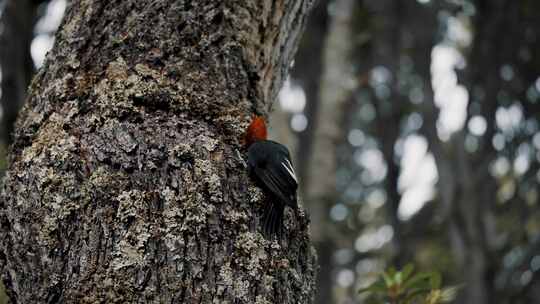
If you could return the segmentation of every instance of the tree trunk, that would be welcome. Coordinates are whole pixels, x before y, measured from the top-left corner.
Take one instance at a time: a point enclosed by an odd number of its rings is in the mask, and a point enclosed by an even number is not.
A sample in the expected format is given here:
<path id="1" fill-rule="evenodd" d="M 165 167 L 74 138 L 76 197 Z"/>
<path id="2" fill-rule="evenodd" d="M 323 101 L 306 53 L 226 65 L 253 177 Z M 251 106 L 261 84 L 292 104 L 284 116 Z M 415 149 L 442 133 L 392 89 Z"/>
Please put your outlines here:
<path id="1" fill-rule="evenodd" d="M 317 105 L 307 114 L 311 116 L 310 124 L 312 140 L 310 144 L 305 140 L 299 144 L 299 154 L 304 155 L 307 166 L 302 174 L 308 177 L 303 186 L 303 192 L 309 204 L 310 215 L 316 224 L 311 227 L 311 234 L 320 258 L 320 269 L 318 281 L 318 296 L 317 303 L 329 303 L 336 302 L 333 292 L 334 287 L 333 254 L 336 247 L 335 239 L 338 235 L 329 220 L 329 211 L 337 199 L 336 179 L 338 147 L 345 137 L 346 132 L 342 126 L 344 108 L 353 88 L 349 87 L 352 72 L 349 68 L 351 29 L 353 10 L 356 4 L 355 0 L 339 0 L 334 2 L 334 14 L 328 21 L 327 34 L 324 41 L 322 57 L 322 74 L 320 78 L 319 93 L 309 95 L 318 97 Z"/>
<path id="2" fill-rule="evenodd" d="M 311 3 L 304 0 L 246 1 L 121 1 L 76 0 L 71 2 L 51 53 L 33 82 L 27 103 L 18 122 L 0 204 L 0 265 L 9 296 L 13 303 L 301 303 L 312 302 L 315 270 L 314 256 L 307 234 L 307 219 L 304 213 L 286 212 L 284 237 L 279 241 L 266 241 L 258 231 L 258 220 L 265 201 L 264 193 L 250 181 L 245 166 L 241 138 L 253 112 L 266 115 L 286 74 Z"/>
<path id="3" fill-rule="evenodd" d="M 488 1 L 479 0 L 474 2 L 478 12 L 472 19 L 472 27 L 474 31 L 474 38 L 466 59 L 468 66 L 463 72 L 462 83 L 466 85 L 471 97 L 467 116 L 467 120 L 474 115 L 479 115 L 486 119 L 486 131 L 480 139 L 478 149 L 475 153 L 467 152 L 466 147 L 467 130 L 465 128 L 454 134 L 446 146 L 439 142 L 435 134 L 435 120 L 431 119 L 433 150 L 438 166 L 441 197 L 444 207 L 443 217 L 447 220 L 452 250 L 455 256 L 458 272 L 466 274 L 463 292 L 458 301 L 465 304 L 480 304 L 498 302 L 502 303 L 506 300 L 496 293 L 495 275 L 503 263 L 494 259 L 500 250 L 493 242 L 495 229 L 489 226 L 496 207 L 498 182 L 489 171 L 489 166 L 500 153 L 495 150 L 491 140 L 497 131 L 495 113 L 500 106 L 504 106 L 498 97 L 500 92 L 506 91 L 512 94 L 513 87 L 499 75 L 503 65 L 518 66 L 515 62 L 519 62 L 520 42 L 524 40 L 520 35 L 528 30 L 528 23 L 522 23 L 526 11 L 506 0 Z M 475 92 L 480 88 L 486 96 L 480 97 Z M 516 75 L 524 75 L 516 69 Z M 533 79 L 523 83 L 530 83 Z"/>
<path id="4" fill-rule="evenodd" d="M 310 182 L 310 176 L 318 176 L 318 164 L 314 164 L 309 156 L 313 154 L 313 144 L 317 139 L 314 134 L 318 128 L 318 113 L 320 103 L 319 94 L 323 71 L 323 62 L 326 39 L 330 20 L 328 12 L 329 0 L 319 0 L 311 12 L 306 31 L 301 41 L 291 74 L 292 81 L 302 86 L 306 95 L 306 102 L 304 113 L 308 122 L 308 126 L 304 131 L 297 133 L 296 158 L 296 170 L 300 180 L 300 192 L 307 198 L 308 187 L 317 187 Z M 332 256 L 335 249 L 335 245 L 331 237 L 327 237 L 326 240 L 317 240 L 314 244 L 317 252 L 319 269 L 317 280 L 317 294 L 315 303 L 325 304 L 332 303 L 333 280 L 332 275 Z M 325 203 L 317 199 L 306 200 L 306 207 L 311 213 L 311 208 Z M 333 153 L 327 157 L 334 157 Z M 323 216 L 326 225 L 327 219 Z M 319 220 L 316 225 L 321 225 Z"/>
<path id="5" fill-rule="evenodd" d="M 26 96 L 26 90 L 29 84 L 34 71 L 34 67 L 30 52 L 30 47 L 33 37 L 33 30 L 34 26 L 37 1 L 25 0 L 7 0 L 0 19 L 0 25 L 2 29 L 0 32 L 0 53 L 1 83 L 1 93 L 0 103 L 2 107 L 2 120 L 0 136 L 1 142 L 5 147 L 11 143 L 13 128 L 18 112 L 21 107 Z"/>
<path id="6" fill-rule="evenodd" d="M 43 1 L 19 0 L 6 0 L 3 4 L 0 15 L 0 102 L 2 113 L 0 123 L 0 176 L 3 176 L 5 170 L 7 148 L 12 141 L 12 136 L 13 128 L 18 112 L 22 106 L 26 97 L 26 90 L 29 84 L 34 71 L 34 66 L 30 52 L 30 48 L 33 37 L 33 33 L 34 25 L 37 19 L 36 12 L 36 7 Z M 0 304 L 5 303 L 5 294 L 3 285 L 0 281 Z"/>
<path id="7" fill-rule="evenodd" d="M 292 81 L 302 86 L 306 95 L 306 104 L 304 110 L 304 114 L 308 121 L 308 127 L 303 131 L 298 134 L 298 143 L 296 169 L 300 179 L 302 182 L 300 189 L 303 194 L 306 190 L 302 186 L 309 184 L 310 172 L 309 162 L 310 158 L 305 156 L 312 155 L 313 151 L 312 146 L 315 138 L 314 133 L 315 133 L 319 106 L 320 103 L 319 94 L 324 62 L 323 61 L 326 37 L 329 25 L 329 17 L 328 10 L 329 0 L 319 0 L 311 12 L 306 31 L 301 41 L 295 61 L 294 67 L 291 71 L 291 75 Z"/>

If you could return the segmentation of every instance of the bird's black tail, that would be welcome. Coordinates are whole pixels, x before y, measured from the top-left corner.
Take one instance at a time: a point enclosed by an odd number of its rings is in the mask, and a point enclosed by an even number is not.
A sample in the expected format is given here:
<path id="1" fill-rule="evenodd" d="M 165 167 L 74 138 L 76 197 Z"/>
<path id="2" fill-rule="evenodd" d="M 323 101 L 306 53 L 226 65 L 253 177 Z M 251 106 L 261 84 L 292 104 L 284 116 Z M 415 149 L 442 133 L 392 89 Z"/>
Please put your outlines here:
<path id="1" fill-rule="evenodd" d="M 262 219 L 263 223 L 263 231 L 266 238 L 271 239 L 275 235 L 280 239 L 282 234 L 283 228 L 284 206 L 283 204 L 268 203 Z"/>

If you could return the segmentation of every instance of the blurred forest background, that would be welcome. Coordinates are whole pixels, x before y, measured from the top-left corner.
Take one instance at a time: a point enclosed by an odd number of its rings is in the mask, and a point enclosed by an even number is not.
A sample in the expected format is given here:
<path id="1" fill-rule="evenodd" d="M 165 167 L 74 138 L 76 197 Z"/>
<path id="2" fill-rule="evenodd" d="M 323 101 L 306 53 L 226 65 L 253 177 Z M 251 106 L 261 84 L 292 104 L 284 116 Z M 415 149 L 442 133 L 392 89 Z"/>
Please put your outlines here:
<path id="1" fill-rule="evenodd" d="M 411 261 L 420 269 L 441 271 L 447 284 L 463 284 L 457 303 L 476 304 L 499 303 L 540 303 L 540 210 L 539 206 L 540 156 L 540 0 L 320 0 L 313 11 L 289 79 L 283 89 L 270 120 L 273 138 L 289 146 L 295 156 L 295 164 L 300 175 L 302 200 L 311 217 L 311 236 L 319 256 L 320 271 L 317 303 L 364 303 L 364 298 L 357 291 L 375 280 L 379 272 L 392 265 L 400 267 Z M 1 153 L 1 170 L 5 168 L 5 153 L 16 114 L 23 103 L 29 81 L 52 45 L 66 5 L 66 0 L 0 0 Z"/>

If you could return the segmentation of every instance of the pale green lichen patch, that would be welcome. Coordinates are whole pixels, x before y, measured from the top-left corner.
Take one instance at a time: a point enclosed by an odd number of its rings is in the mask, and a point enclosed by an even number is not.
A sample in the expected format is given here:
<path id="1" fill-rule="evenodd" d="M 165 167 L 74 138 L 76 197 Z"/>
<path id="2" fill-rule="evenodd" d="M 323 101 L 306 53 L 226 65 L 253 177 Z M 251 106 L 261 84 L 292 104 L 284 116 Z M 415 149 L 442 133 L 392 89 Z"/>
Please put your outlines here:
<path id="1" fill-rule="evenodd" d="M 168 163 L 173 166 L 179 168 L 187 161 L 192 161 L 194 157 L 194 151 L 192 147 L 188 144 L 184 143 L 178 143 L 170 148 L 168 151 Z"/>
<path id="2" fill-rule="evenodd" d="M 226 208 L 223 212 L 224 215 L 226 220 L 230 222 L 238 222 L 236 223 L 243 222 L 247 222 L 249 219 L 249 215 L 245 212 L 230 208 Z"/>
<path id="3" fill-rule="evenodd" d="M 249 199 L 250 203 L 256 203 L 261 202 L 264 198 L 264 194 L 261 188 L 253 185 L 250 185 L 248 189 L 248 191 Z"/>
<path id="4" fill-rule="evenodd" d="M 146 208 L 146 202 L 144 201 L 144 197 L 145 193 L 139 190 L 133 190 L 129 191 L 122 191 L 116 200 L 119 202 L 118 207 L 117 216 L 118 220 L 125 223 L 130 222 L 137 219 Z"/>
<path id="5" fill-rule="evenodd" d="M 142 263 L 143 259 L 143 255 L 141 249 L 133 244 L 127 239 L 124 239 L 119 242 L 117 251 L 112 252 L 113 257 L 111 262 L 111 266 L 112 270 L 117 271 L 123 268 L 128 267 L 134 267 Z"/>
<path id="6" fill-rule="evenodd" d="M 128 68 L 127 64 L 123 58 L 122 57 L 118 57 L 113 61 L 109 63 L 105 72 L 107 77 L 109 80 L 118 81 L 125 81 L 128 77 Z"/>
<path id="7" fill-rule="evenodd" d="M 106 185 L 110 183 L 115 181 L 118 182 L 118 176 L 115 174 L 111 174 L 106 166 L 99 166 L 93 170 L 91 174 L 88 178 L 88 184 L 92 185 L 92 188 L 98 186 Z"/>
<path id="8" fill-rule="evenodd" d="M 247 295 L 248 297 L 250 286 L 250 281 L 246 280 L 239 279 L 237 278 L 234 282 L 233 287 L 235 298 L 244 301 L 248 300 Z"/>
<path id="9" fill-rule="evenodd" d="M 121 235 L 118 245 L 114 247 L 112 254 L 113 256 L 112 267 L 115 271 L 125 267 L 140 265 L 145 260 L 145 254 L 148 243 L 152 236 L 152 223 L 145 220 L 144 214 L 148 212 L 151 194 L 138 190 L 122 191 L 117 198 L 118 204 L 118 209 L 116 217 L 119 222 L 125 225 L 126 229 L 125 234 Z"/>
<path id="10" fill-rule="evenodd" d="M 194 163 L 194 179 L 204 181 L 204 185 L 205 185 L 208 192 L 210 201 L 215 202 L 221 202 L 223 199 L 223 190 L 220 176 L 215 172 L 219 172 L 215 169 L 216 163 L 209 160 L 203 160 L 197 159 Z"/>
<path id="11" fill-rule="evenodd" d="M 220 177 L 216 174 L 212 172 L 205 180 L 207 184 L 208 188 L 208 191 L 210 195 L 210 200 L 214 202 L 221 202 L 222 200 L 222 188 L 221 181 Z"/>
<path id="12" fill-rule="evenodd" d="M 206 149 L 207 151 L 211 152 L 215 150 L 218 146 L 219 141 L 217 138 L 213 138 L 208 136 L 202 135 L 200 135 L 198 139 L 198 142 L 200 142 L 202 147 Z"/>
<path id="13" fill-rule="evenodd" d="M 265 296 L 261 295 L 258 295 L 256 298 L 255 304 L 272 304 L 272 302 L 268 300 Z"/>
<path id="14" fill-rule="evenodd" d="M 255 249 L 260 248 L 262 241 L 263 240 L 258 233 L 247 232 L 243 232 L 245 233 L 240 234 L 235 243 L 235 247 L 240 250 L 244 252 L 244 253 L 251 254 Z"/>
<path id="15" fill-rule="evenodd" d="M 267 252 L 264 248 L 264 244 L 267 242 L 260 233 L 244 232 L 238 236 L 235 242 L 235 246 L 243 258 L 237 259 L 236 263 L 246 269 L 247 273 L 251 278 L 251 280 L 261 280 L 260 273 L 264 271 L 265 267 L 267 267 L 267 262 L 269 257 Z"/>
<path id="16" fill-rule="evenodd" d="M 150 77 L 155 79 L 159 78 L 159 72 L 150 68 L 148 65 L 144 64 L 139 64 L 135 65 L 135 71 L 139 74 L 144 77 Z"/>
<path id="17" fill-rule="evenodd" d="M 76 147 L 73 138 L 66 138 L 67 136 L 66 132 L 62 129 L 63 123 L 63 119 L 59 114 L 53 113 L 40 129 L 37 140 L 32 143 L 32 145 L 24 149 L 22 156 L 23 161 L 27 163 L 36 161 L 36 158 L 39 158 L 42 153 L 49 152 L 53 153 L 53 156 L 68 157 L 64 156 L 64 152 L 75 150 Z M 51 148 L 48 147 L 51 143 L 55 145 Z"/>
<path id="18" fill-rule="evenodd" d="M 220 268 L 219 275 L 222 282 L 224 283 L 228 286 L 233 286 L 234 280 L 234 276 L 233 271 L 229 263 L 224 263 Z"/>
<path id="19" fill-rule="evenodd" d="M 76 54 L 71 53 L 68 57 L 66 61 L 66 63 L 69 67 L 73 69 L 77 69 L 80 65 L 80 61 L 77 58 Z"/>
<path id="20" fill-rule="evenodd" d="M 67 41 L 69 41 L 76 38 L 77 33 L 81 25 L 81 20 L 79 15 L 72 17 L 68 22 L 65 23 L 60 32 L 63 37 Z"/>
<path id="21" fill-rule="evenodd" d="M 258 248 L 258 249 L 253 252 L 249 260 L 245 266 L 245 267 L 248 271 L 249 274 L 253 279 L 260 280 L 260 273 L 264 271 L 265 264 L 267 259 L 268 259 L 268 255 L 266 251 L 261 247 Z"/>

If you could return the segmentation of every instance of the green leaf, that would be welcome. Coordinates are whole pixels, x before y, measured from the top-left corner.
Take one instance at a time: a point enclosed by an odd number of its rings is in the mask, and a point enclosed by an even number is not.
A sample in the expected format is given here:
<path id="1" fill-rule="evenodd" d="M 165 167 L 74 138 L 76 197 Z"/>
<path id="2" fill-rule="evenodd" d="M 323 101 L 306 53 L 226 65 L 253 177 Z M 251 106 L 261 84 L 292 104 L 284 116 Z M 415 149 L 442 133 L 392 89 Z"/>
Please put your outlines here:
<path id="1" fill-rule="evenodd" d="M 463 286 L 459 285 L 454 285 L 456 286 L 446 287 L 448 288 L 443 288 L 441 294 L 441 301 L 444 303 L 449 303 L 453 301 L 457 296 L 459 289 Z"/>
<path id="2" fill-rule="evenodd" d="M 409 263 L 402 269 L 403 277 L 403 281 L 406 281 L 412 274 L 414 270 L 414 268 L 413 264 Z"/>
<path id="3" fill-rule="evenodd" d="M 422 272 L 415 275 L 405 282 L 403 286 L 404 289 L 415 288 L 429 288 L 429 280 L 432 275 L 432 273 L 431 272 L 427 273 L 426 272 Z"/>
<path id="4" fill-rule="evenodd" d="M 442 288 L 442 277 L 440 273 L 435 271 L 414 273 L 414 266 L 411 264 L 407 264 L 399 271 L 392 267 L 380 274 L 377 281 L 366 287 L 359 290 L 358 293 L 369 293 L 365 301 L 376 301 L 367 303 L 383 303 L 383 298 L 393 303 L 397 301 L 401 304 L 412 304 L 416 303 L 433 304 L 451 303 L 456 297 L 460 286 L 455 286 Z"/>
<path id="5" fill-rule="evenodd" d="M 428 288 L 411 288 L 413 289 L 408 289 L 408 292 L 406 298 L 405 296 L 405 301 L 411 301 L 415 298 L 420 296 L 424 296 L 428 294 L 431 290 Z"/>
<path id="6" fill-rule="evenodd" d="M 386 287 L 390 287 L 394 285 L 394 281 L 392 277 L 392 276 L 385 272 L 385 273 L 382 274 L 382 276 L 386 285 Z"/>
<path id="7" fill-rule="evenodd" d="M 386 272 L 390 277 L 394 277 L 397 271 L 396 271 L 395 267 L 390 267 Z"/>
<path id="8" fill-rule="evenodd" d="M 433 272 L 431 277 L 430 278 L 430 284 L 432 289 L 439 289 L 441 286 L 442 279 L 440 273 L 436 272 Z"/>
<path id="9" fill-rule="evenodd" d="M 380 279 L 368 286 L 359 290 L 358 292 L 361 293 L 369 292 L 376 293 L 381 293 L 386 294 L 387 289 L 383 280 Z"/>
<path id="10" fill-rule="evenodd" d="M 403 281 L 403 276 L 402 272 L 397 272 L 394 276 L 394 281 L 397 285 L 401 285 Z"/>

